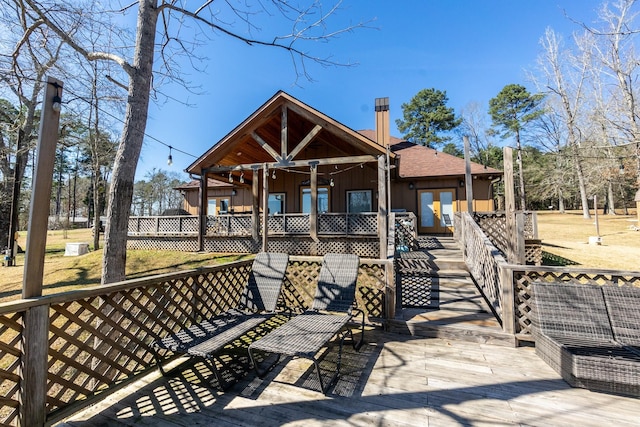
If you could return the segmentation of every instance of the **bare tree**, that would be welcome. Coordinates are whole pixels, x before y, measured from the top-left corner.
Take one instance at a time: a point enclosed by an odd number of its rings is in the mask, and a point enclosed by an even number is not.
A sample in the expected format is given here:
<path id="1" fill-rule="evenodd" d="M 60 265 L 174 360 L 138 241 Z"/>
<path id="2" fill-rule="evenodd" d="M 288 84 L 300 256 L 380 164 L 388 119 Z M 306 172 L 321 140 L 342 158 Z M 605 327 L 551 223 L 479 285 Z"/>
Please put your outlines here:
<path id="1" fill-rule="evenodd" d="M 496 155 L 502 153 L 502 149 L 499 148 L 495 142 L 495 132 L 491 127 L 487 110 L 482 107 L 478 102 L 471 102 L 462 109 L 460 115 L 462 122 L 456 132 L 461 135 L 465 135 L 469 137 L 471 159 L 486 166 L 498 168 L 502 167 L 501 157 Z"/>
<path id="2" fill-rule="evenodd" d="M 634 42 L 640 30 L 634 28 L 634 21 L 639 13 L 633 9 L 637 2 L 633 0 L 618 0 L 611 4 L 605 3 L 602 7 L 599 16 L 603 24 L 602 30 L 582 24 L 594 37 L 595 43 L 591 44 L 604 68 L 603 80 L 609 79 L 614 85 L 615 89 L 611 94 L 619 108 L 621 120 L 612 120 L 611 124 L 626 136 L 628 142 L 635 147 L 637 188 L 640 189 L 640 108 L 636 100 L 638 88 L 637 81 L 639 75 L 640 59 L 635 51 Z"/>
<path id="3" fill-rule="evenodd" d="M 541 41 L 543 52 L 538 60 L 542 71 L 544 80 L 541 84 L 558 100 L 560 117 L 566 130 L 567 146 L 571 154 L 578 181 L 583 214 L 584 218 L 590 218 L 587 189 L 580 152 L 581 134 L 579 122 L 584 102 L 584 91 L 585 81 L 588 76 L 590 61 L 588 56 L 589 52 L 582 49 L 583 56 L 579 58 L 572 57 L 571 53 L 563 49 L 561 38 L 552 29 L 547 29 Z"/>
<path id="4" fill-rule="evenodd" d="M 240 3 L 220 3 L 204 0 L 199 5 L 177 0 L 140 0 L 118 12 L 125 13 L 137 6 L 137 25 L 133 52 L 118 52 L 105 43 L 104 50 L 94 50 L 87 47 L 86 39 L 71 36 L 66 27 L 89 19 L 85 9 L 95 17 L 110 11 L 99 10 L 97 2 L 67 8 L 53 1 L 24 0 L 35 19 L 43 22 L 88 61 L 113 61 L 123 69 L 126 82 L 117 83 L 128 90 L 128 98 L 124 119 L 124 125 L 118 150 L 115 157 L 113 173 L 109 194 L 103 263 L 102 283 L 108 283 L 124 279 L 126 260 L 126 245 L 129 210 L 132 201 L 134 176 L 143 141 L 152 86 L 155 77 L 156 83 L 166 78 L 184 82 L 174 60 L 181 55 L 192 59 L 199 40 L 190 44 L 180 31 L 186 31 L 188 21 L 196 28 L 188 30 L 191 36 L 205 34 L 209 36 L 224 35 L 248 44 L 272 47 L 285 50 L 291 54 L 297 75 L 308 77 L 306 62 L 312 61 L 325 65 L 337 65 L 330 57 L 311 56 L 299 43 L 326 40 L 365 24 L 358 24 L 333 31 L 328 29 L 329 19 L 339 9 L 340 1 L 325 10 L 320 1 L 310 0 L 301 6 L 282 0 L 260 1 Z M 252 33 L 257 30 L 256 17 L 259 12 L 269 13 L 291 24 L 291 30 L 281 35 L 275 34 L 256 39 Z M 248 30 L 245 34 L 224 20 L 225 16 L 233 16 L 247 26 Z M 157 54 L 161 61 L 160 66 L 155 67 L 154 58 Z M 219 7 L 227 7 L 226 13 L 220 12 Z M 112 28 L 111 35 L 118 29 Z M 55 8 L 55 14 L 49 12 Z"/>
<path id="5" fill-rule="evenodd" d="M 61 53 L 63 46 L 59 39 L 51 36 L 50 30 L 28 16 L 18 2 L 3 1 L 0 10 L 0 21 L 4 29 L 2 33 L 0 61 L 0 79 L 16 101 L 19 115 L 14 121 L 15 149 L 15 160 L 10 181 L 10 188 L 6 188 L 11 194 L 10 203 L 4 205 L 11 208 L 10 214 L 1 216 L 9 219 L 8 226 L 3 224 L 0 238 L 8 242 L 9 249 L 13 250 L 15 243 L 14 236 L 18 228 L 18 216 L 20 208 L 20 194 L 30 151 L 34 148 L 40 92 L 43 88 L 45 75 L 55 66 Z M 72 25 L 69 29 L 70 34 L 74 33 L 75 29 Z"/>

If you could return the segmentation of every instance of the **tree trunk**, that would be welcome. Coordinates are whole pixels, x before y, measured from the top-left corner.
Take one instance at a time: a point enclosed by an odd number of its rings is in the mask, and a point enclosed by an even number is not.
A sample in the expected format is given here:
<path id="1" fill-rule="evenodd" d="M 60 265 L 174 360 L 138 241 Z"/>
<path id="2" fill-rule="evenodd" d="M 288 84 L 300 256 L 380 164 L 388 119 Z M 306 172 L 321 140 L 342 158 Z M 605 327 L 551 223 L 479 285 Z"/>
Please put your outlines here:
<path id="1" fill-rule="evenodd" d="M 516 138 L 517 150 L 517 161 L 519 172 L 519 179 L 520 201 L 520 209 L 525 212 L 526 208 L 526 197 L 525 190 L 524 175 L 522 157 L 520 137 L 520 133 L 518 129 L 515 134 Z"/>
<path id="2" fill-rule="evenodd" d="M 582 209 L 583 213 L 583 217 L 587 219 L 591 218 L 588 202 L 588 197 L 586 187 L 586 183 L 582 167 L 582 165 L 576 145 L 577 144 L 572 144 L 573 152 L 574 162 L 576 169 L 581 200 Z"/>
<path id="3" fill-rule="evenodd" d="M 558 209 L 560 213 L 564 214 L 565 212 L 564 197 L 562 189 L 559 184 L 557 188 L 558 205 Z"/>
<path id="4" fill-rule="evenodd" d="M 139 0 L 139 8 L 137 26 L 137 37 L 133 68 L 130 74 L 128 101 L 125 116 L 122 138 L 116 154 L 107 210 L 107 225 L 105 235 L 102 278 L 103 284 L 124 280 L 125 276 L 127 231 L 136 167 L 142 146 L 147 120 L 153 67 L 155 36 L 157 20 L 157 0 Z"/>
<path id="5" fill-rule="evenodd" d="M 615 200 L 613 190 L 613 185 L 611 181 L 609 179 L 608 183 L 607 194 L 607 203 L 608 211 L 604 214 L 616 215 L 615 208 Z"/>

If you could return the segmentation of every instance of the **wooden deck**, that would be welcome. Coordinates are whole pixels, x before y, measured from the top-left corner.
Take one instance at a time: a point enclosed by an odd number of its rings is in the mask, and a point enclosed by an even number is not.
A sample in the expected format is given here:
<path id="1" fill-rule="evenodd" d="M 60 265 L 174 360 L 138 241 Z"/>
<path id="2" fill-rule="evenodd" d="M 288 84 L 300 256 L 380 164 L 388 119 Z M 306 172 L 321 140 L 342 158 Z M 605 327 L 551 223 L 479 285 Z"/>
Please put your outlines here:
<path id="1" fill-rule="evenodd" d="M 319 386 L 308 363 L 299 359 L 282 363 L 261 381 L 252 371 L 225 393 L 201 385 L 212 376 L 203 363 L 181 367 L 175 377 L 163 378 L 156 371 L 143 380 L 107 398 L 104 402 L 76 415 L 61 425 L 70 426 L 192 426 L 201 425 L 234 426 L 326 425 L 337 426 L 420 426 L 497 425 L 557 426 L 566 425 L 597 426 L 637 426 L 640 419 L 640 403 L 637 399 L 571 388 L 527 346 L 518 348 L 436 338 L 414 337 L 375 330 L 367 331 L 366 343 L 359 353 L 345 346 L 343 374 L 326 396 L 317 391 Z M 328 347 L 323 358 L 322 366 L 330 370 L 335 364 L 336 348 Z"/>

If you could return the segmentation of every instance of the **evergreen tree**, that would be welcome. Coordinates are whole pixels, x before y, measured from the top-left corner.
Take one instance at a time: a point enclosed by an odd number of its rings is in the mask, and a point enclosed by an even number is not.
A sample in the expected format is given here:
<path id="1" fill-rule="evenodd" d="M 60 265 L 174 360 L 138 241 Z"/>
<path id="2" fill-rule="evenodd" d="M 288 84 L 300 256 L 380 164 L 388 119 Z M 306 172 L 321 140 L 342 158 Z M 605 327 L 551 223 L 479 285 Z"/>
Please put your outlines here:
<path id="1" fill-rule="evenodd" d="M 402 104 L 403 118 L 396 121 L 399 131 L 403 133 L 403 137 L 408 141 L 430 147 L 448 142 L 452 138 L 448 136 L 440 136 L 441 133 L 453 130 L 461 123 L 461 119 L 456 118 L 453 108 L 447 106 L 448 99 L 445 92 L 432 88 L 428 89 L 423 89 L 414 96 L 409 103 Z"/>
<path id="2" fill-rule="evenodd" d="M 539 117 L 543 112 L 540 106 L 543 96 L 540 94 L 530 94 L 524 86 L 517 84 L 508 84 L 500 91 L 497 96 L 491 99 L 489 103 L 489 113 L 492 119 L 494 127 L 502 131 L 502 138 L 514 136 L 516 141 L 517 155 L 517 162 L 519 170 L 520 186 L 520 209 L 526 210 L 526 203 L 524 177 L 522 163 L 521 140 L 521 133 L 526 124 Z"/>

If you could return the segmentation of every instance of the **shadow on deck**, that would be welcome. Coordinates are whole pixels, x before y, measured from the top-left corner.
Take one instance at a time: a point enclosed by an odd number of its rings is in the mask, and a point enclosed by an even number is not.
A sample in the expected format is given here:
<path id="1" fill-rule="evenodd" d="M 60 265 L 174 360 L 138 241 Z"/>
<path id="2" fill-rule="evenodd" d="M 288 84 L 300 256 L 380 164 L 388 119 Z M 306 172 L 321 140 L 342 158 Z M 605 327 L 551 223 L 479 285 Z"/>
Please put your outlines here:
<path id="1" fill-rule="evenodd" d="M 145 379 L 109 397 L 102 403 L 74 416 L 61 425 L 75 427 L 152 425 L 162 427 L 207 425 L 224 426 L 347 426 L 504 425 L 607 425 L 632 426 L 637 420 L 637 399 L 571 388 L 528 347 L 512 348 L 444 339 L 413 337 L 370 329 L 367 333 L 365 346 L 357 353 L 350 347 L 345 348 L 342 375 L 326 396 L 320 393 L 312 368 L 304 359 L 294 359 L 272 371 L 261 381 L 251 372 L 224 393 L 208 386 L 207 381 L 213 376 L 204 363 L 183 364 L 175 377 L 163 378 L 155 371 Z M 328 370 L 335 362 L 336 348 L 323 349 L 322 364 Z"/>

